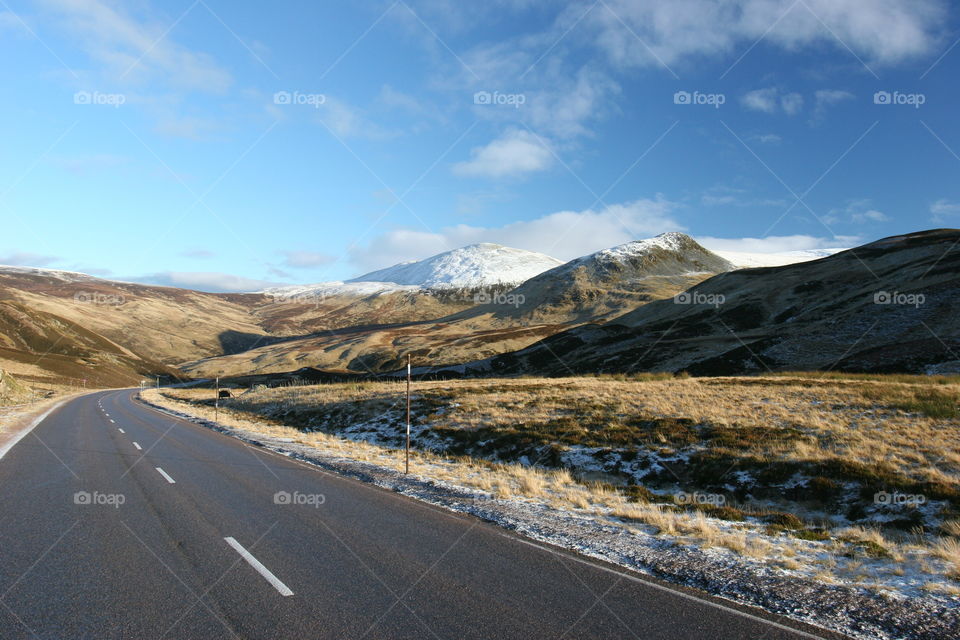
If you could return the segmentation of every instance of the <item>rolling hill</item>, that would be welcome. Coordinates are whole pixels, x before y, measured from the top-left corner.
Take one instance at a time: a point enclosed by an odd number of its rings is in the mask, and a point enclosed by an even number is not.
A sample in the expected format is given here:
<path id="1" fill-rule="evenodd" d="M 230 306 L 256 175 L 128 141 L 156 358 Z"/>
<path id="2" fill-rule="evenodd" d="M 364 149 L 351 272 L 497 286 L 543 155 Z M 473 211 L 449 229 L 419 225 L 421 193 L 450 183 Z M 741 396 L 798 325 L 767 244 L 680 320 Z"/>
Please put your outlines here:
<path id="1" fill-rule="evenodd" d="M 723 375 L 794 369 L 932 373 L 960 372 L 960 230 L 940 229 L 887 238 L 824 258 L 785 266 L 737 270 L 709 278 L 675 299 L 658 300 L 601 325 L 587 325 L 559 333 L 518 352 L 502 355 L 465 367 L 470 373 L 533 373 L 553 375 L 583 372 L 685 371 L 697 375 Z"/>

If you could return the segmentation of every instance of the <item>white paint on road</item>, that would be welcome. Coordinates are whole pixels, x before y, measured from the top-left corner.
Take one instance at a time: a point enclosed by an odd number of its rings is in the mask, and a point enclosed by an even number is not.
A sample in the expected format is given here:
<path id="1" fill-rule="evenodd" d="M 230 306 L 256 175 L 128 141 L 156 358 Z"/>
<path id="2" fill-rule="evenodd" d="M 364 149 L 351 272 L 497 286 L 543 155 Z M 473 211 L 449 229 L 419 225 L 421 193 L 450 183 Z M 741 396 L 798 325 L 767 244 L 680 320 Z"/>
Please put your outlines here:
<path id="1" fill-rule="evenodd" d="M 133 446 L 138 450 L 142 450 L 142 448 L 137 442 L 133 442 Z"/>
<path id="2" fill-rule="evenodd" d="M 233 537 L 224 537 L 225 541 L 239 553 L 243 559 L 255 569 L 259 573 L 283 596 L 289 596 L 294 595 L 292 591 L 241 545 Z"/>
<path id="3" fill-rule="evenodd" d="M 64 399 L 55 404 L 42 414 L 36 418 L 20 431 L 12 436 L 6 443 L 0 444 L 0 459 L 2 459 L 13 447 L 16 444 L 29 433 L 55 410 L 68 400 Z"/>
<path id="4" fill-rule="evenodd" d="M 171 484 L 175 484 L 175 480 L 161 468 L 156 466 L 156 470 Z"/>
<path id="5" fill-rule="evenodd" d="M 122 428 L 118 428 L 118 431 L 121 433 L 125 433 L 125 432 Z"/>
<path id="6" fill-rule="evenodd" d="M 115 422 L 111 417 L 110 422 L 114 424 L 115 424 Z"/>

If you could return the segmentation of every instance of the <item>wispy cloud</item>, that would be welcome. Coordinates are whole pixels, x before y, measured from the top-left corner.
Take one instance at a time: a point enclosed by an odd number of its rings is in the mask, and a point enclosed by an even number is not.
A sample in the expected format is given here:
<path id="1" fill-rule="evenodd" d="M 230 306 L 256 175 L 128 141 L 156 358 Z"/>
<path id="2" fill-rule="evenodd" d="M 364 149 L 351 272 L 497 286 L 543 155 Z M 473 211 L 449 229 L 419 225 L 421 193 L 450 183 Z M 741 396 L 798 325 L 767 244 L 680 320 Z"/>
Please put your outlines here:
<path id="1" fill-rule="evenodd" d="M 278 285 L 279 283 L 268 281 L 248 278 L 236 275 L 216 272 L 183 272 L 165 271 L 133 278 L 126 278 L 126 280 L 136 282 L 211 292 L 251 292 Z"/>
<path id="2" fill-rule="evenodd" d="M 795 115 L 800 112 L 804 104 L 804 100 L 801 94 L 793 92 L 783 92 L 775 87 L 752 90 L 741 97 L 741 103 L 748 109 L 772 114 L 781 110 L 788 115 Z"/>
<path id="3" fill-rule="evenodd" d="M 57 257 L 46 255 L 27 252 L 11 252 L 13 253 L 0 254 L 0 265 L 19 266 L 44 267 L 62 260 Z"/>
<path id="4" fill-rule="evenodd" d="M 951 218 L 960 218 L 960 203 L 950 201 L 946 199 L 940 199 L 930 205 L 930 211 L 932 215 L 932 221 L 938 223 L 942 223 Z"/>
<path id="5" fill-rule="evenodd" d="M 460 176 L 497 178 L 512 177 L 519 177 L 530 173 L 542 171 L 550 167 L 553 161 L 553 155 L 542 141 L 528 131 L 510 130 L 484 146 L 473 148 L 470 160 L 457 163 L 453 166 L 453 172 Z"/>
<path id="6" fill-rule="evenodd" d="M 330 264 L 335 261 L 335 257 L 327 254 L 317 252 L 302 250 L 291 250 L 281 252 L 284 256 L 284 265 L 293 268 L 314 268 Z"/>
<path id="7" fill-rule="evenodd" d="M 134 16 L 129 12 L 103 0 L 40 0 L 42 5 L 58 16 L 61 23 L 92 58 L 103 64 L 112 79 L 151 82 L 159 79 L 171 86 L 206 92 L 222 93 L 230 87 L 233 81 L 231 74 L 206 53 L 193 50 L 176 42 L 169 30 L 178 17 Z"/>
<path id="8" fill-rule="evenodd" d="M 450 226 L 434 233 L 405 229 L 394 230 L 381 235 L 368 245 L 354 250 L 351 254 L 351 260 L 359 269 L 370 270 L 387 266 L 403 261 L 422 258 L 459 247 L 480 242 L 490 242 L 545 253 L 560 259 L 567 260 L 619 244 L 673 230 L 683 230 L 683 226 L 673 215 L 679 205 L 663 199 L 642 199 L 601 208 L 578 211 L 559 211 L 527 221 L 517 222 L 498 227 L 484 227 L 465 225 Z"/>

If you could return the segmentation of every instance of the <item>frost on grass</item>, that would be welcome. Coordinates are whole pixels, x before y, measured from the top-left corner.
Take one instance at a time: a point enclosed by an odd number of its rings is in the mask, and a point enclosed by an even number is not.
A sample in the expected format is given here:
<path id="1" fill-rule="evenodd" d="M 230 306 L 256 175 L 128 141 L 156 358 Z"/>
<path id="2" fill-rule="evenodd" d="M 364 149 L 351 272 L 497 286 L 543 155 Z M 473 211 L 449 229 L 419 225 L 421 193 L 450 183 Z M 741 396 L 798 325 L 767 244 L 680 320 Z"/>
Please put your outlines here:
<path id="1" fill-rule="evenodd" d="M 455 495 L 474 495 L 503 509 L 572 518 L 586 528 L 586 540 L 558 542 L 607 557 L 612 551 L 599 532 L 617 531 L 617 540 L 690 558 L 694 553 L 739 570 L 864 594 L 887 601 L 922 603 L 931 610 L 955 608 L 960 596 L 957 545 L 957 421 L 943 397 L 956 398 L 955 381 L 813 380 L 806 378 L 676 379 L 652 376 L 641 380 L 598 378 L 551 380 L 529 379 L 417 383 L 414 401 L 414 473 Z M 399 470 L 405 411 L 401 386 L 394 383 L 364 383 L 259 390 L 242 394 L 221 410 L 222 422 L 343 464 L 372 464 L 384 470 Z M 206 390 L 176 390 L 164 401 L 203 415 Z M 660 563 L 645 555 L 644 563 L 614 560 L 635 568 Z"/>

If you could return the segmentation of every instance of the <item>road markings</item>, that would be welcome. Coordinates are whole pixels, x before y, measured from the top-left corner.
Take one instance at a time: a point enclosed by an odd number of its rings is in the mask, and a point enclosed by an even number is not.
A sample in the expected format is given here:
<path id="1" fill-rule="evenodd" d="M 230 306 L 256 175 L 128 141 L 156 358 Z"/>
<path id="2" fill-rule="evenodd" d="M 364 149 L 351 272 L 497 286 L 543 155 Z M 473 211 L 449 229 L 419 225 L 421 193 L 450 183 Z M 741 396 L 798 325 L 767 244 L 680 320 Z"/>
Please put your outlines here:
<path id="1" fill-rule="evenodd" d="M 294 595 L 292 591 L 262 564 L 245 549 L 241 544 L 231 537 L 225 537 L 224 540 L 240 554 L 242 558 L 267 580 L 282 596 L 289 596 Z"/>
<path id="2" fill-rule="evenodd" d="M 142 448 L 137 442 L 133 442 L 133 446 L 138 450 L 142 450 Z"/>
<path id="3" fill-rule="evenodd" d="M 115 424 L 115 422 L 111 417 L 110 422 L 114 424 Z"/>
<path id="4" fill-rule="evenodd" d="M 156 466 L 156 470 L 171 484 L 175 484 L 175 483 L 174 479 L 167 474 L 162 468 Z"/>
<path id="5" fill-rule="evenodd" d="M 125 432 L 122 428 L 118 428 L 118 431 L 121 433 L 125 433 Z"/>

